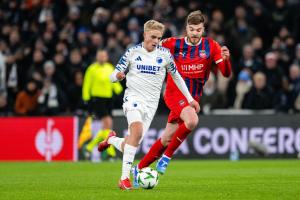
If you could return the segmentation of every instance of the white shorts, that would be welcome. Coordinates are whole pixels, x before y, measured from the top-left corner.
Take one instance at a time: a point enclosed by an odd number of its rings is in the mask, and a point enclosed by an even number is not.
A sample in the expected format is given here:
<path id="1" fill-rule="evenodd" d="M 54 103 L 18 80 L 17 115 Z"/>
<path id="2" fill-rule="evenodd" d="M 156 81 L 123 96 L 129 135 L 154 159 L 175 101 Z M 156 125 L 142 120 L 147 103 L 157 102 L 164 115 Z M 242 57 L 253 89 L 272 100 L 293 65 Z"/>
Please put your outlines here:
<path id="1" fill-rule="evenodd" d="M 156 110 L 157 109 L 150 108 L 145 102 L 141 100 L 137 100 L 136 98 L 132 97 L 126 97 L 125 99 L 124 97 L 123 110 L 128 122 L 128 134 L 130 134 L 129 127 L 131 123 L 136 122 L 142 122 L 143 126 L 143 134 L 141 139 L 139 143 L 143 140 L 145 134 L 148 130 L 154 117 Z"/>

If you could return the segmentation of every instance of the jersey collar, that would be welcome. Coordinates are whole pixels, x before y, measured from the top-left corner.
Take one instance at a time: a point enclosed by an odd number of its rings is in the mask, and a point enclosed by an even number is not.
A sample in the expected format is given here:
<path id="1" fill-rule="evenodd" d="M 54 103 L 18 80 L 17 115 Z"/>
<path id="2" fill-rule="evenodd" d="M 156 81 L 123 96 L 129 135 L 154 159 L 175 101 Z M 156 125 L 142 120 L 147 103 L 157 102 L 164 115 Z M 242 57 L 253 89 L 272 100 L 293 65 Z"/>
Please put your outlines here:
<path id="1" fill-rule="evenodd" d="M 141 43 L 143 49 L 145 49 L 143 50 L 149 53 L 151 53 L 155 52 L 158 47 L 158 44 L 152 51 L 148 51 L 144 46 L 144 42 Z"/>
<path id="2" fill-rule="evenodd" d="M 195 45 L 194 45 L 190 43 L 189 44 L 187 37 L 184 37 L 185 43 L 191 46 L 199 46 L 197 45 L 201 44 L 202 40 L 203 37 L 201 37 L 199 42 Z"/>

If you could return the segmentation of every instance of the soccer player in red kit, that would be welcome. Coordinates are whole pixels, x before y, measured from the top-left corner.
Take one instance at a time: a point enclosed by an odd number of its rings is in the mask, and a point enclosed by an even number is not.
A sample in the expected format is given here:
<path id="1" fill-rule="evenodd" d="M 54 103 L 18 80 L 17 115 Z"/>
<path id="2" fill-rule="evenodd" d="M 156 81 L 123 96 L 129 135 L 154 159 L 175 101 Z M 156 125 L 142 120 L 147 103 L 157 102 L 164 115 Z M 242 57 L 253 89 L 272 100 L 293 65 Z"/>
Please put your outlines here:
<path id="1" fill-rule="evenodd" d="M 210 38 L 202 36 L 204 31 L 204 17 L 200 11 L 194 11 L 187 16 L 186 23 L 186 28 L 187 36 L 179 38 L 172 37 L 162 41 L 162 46 L 168 48 L 173 56 L 179 72 L 183 78 L 190 92 L 195 100 L 200 101 L 204 85 L 209 76 L 213 64 L 214 62 L 225 77 L 229 77 L 231 73 L 230 54 L 228 48 L 224 46 L 222 49 L 217 42 Z M 168 164 L 175 151 L 188 135 L 198 124 L 198 116 L 194 108 L 190 106 L 180 91 L 176 87 L 171 77 L 168 74 L 166 89 L 164 99 L 167 105 L 171 111 L 169 115 L 167 124 L 164 132 L 161 137 L 153 145 L 149 151 L 139 163 L 132 171 L 135 179 L 134 182 L 134 186 L 138 188 L 138 184 L 135 177 L 136 177 L 138 170 L 148 166 L 161 156 L 156 167 L 157 171 L 164 175 Z"/>

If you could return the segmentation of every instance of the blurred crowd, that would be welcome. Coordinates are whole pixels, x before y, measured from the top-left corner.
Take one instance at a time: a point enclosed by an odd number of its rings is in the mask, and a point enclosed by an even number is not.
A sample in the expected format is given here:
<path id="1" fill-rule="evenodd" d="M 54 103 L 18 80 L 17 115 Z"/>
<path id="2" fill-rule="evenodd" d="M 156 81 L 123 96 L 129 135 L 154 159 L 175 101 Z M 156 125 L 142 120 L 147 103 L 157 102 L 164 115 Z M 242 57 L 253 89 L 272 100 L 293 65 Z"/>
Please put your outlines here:
<path id="1" fill-rule="evenodd" d="M 184 35 L 185 27 L 185 18 L 190 11 L 199 9 L 206 15 L 206 35 L 229 47 L 232 58 L 233 73 L 230 79 L 224 79 L 214 70 L 204 89 L 201 105 L 204 112 L 220 108 L 249 109 L 274 109 L 279 112 L 295 112 L 300 111 L 300 6 L 299 0 L 228 0 L 224 1 L 212 0 L 191 1 L 171 0 L 92 0 L 88 1 L 80 0 L 2 0 L 0 4 L 0 115 L 52 115 L 81 114 L 85 108 L 85 104 L 82 99 L 82 87 L 85 71 L 93 62 L 97 62 L 96 52 L 102 49 L 108 55 L 98 59 L 116 65 L 120 57 L 127 48 L 142 41 L 143 23 L 150 19 L 155 19 L 164 23 L 167 29 L 164 37 Z M 116 97 L 115 108 L 121 108 L 121 98 Z M 160 106 L 159 111 L 164 111 L 164 106 Z"/>

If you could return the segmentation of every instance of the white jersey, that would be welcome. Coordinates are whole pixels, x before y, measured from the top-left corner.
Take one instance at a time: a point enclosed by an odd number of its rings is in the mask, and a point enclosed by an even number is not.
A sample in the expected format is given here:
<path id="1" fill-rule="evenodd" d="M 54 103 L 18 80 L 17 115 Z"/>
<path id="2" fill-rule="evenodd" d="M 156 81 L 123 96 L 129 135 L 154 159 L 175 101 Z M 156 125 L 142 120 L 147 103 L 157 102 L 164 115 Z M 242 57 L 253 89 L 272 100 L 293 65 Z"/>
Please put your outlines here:
<path id="1" fill-rule="evenodd" d="M 145 49 L 141 43 L 133 47 L 129 48 L 119 61 L 114 72 L 111 77 L 112 82 L 116 81 L 115 73 L 122 72 L 128 72 L 126 75 L 126 85 L 127 87 L 125 91 L 124 98 L 133 96 L 145 102 L 149 106 L 156 108 L 158 104 L 160 96 L 162 85 L 165 78 L 166 72 L 170 72 L 175 82 L 179 83 L 180 87 L 178 88 L 183 91 L 184 95 L 188 98 L 189 102 L 193 100 L 188 91 L 183 80 L 177 71 L 173 58 L 169 50 L 161 46 L 157 46 L 153 51 L 149 52 Z"/>

